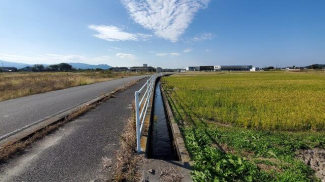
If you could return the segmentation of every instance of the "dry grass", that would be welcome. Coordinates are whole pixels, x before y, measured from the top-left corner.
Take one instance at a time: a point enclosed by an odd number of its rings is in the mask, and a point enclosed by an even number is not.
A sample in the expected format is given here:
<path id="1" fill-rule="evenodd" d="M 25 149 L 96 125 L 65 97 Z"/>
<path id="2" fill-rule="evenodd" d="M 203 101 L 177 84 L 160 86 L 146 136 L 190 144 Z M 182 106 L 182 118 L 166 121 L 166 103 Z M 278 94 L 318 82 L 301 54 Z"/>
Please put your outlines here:
<path id="1" fill-rule="evenodd" d="M 121 146 L 119 151 L 117 151 L 117 161 L 115 167 L 115 175 L 114 180 L 117 181 L 139 181 L 140 177 L 140 176 L 137 172 L 139 168 L 139 164 L 140 162 L 144 158 L 137 154 L 136 149 L 136 129 L 134 113 L 133 113 L 122 133 L 121 138 Z M 134 106 L 134 102 L 133 104 L 133 108 Z"/>
<path id="2" fill-rule="evenodd" d="M 136 73 L 130 73 L 124 72 L 114 73 L 107 71 L 102 71 L 96 72 L 93 71 L 89 72 L 53 72 L 31 73 L 0 73 L 0 101 L 21 97 L 29 95 L 47 92 L 55 90 L 63 89 L 76 86 L 84 85 L 121 78 L 130 76 L 139 75 Z"/>

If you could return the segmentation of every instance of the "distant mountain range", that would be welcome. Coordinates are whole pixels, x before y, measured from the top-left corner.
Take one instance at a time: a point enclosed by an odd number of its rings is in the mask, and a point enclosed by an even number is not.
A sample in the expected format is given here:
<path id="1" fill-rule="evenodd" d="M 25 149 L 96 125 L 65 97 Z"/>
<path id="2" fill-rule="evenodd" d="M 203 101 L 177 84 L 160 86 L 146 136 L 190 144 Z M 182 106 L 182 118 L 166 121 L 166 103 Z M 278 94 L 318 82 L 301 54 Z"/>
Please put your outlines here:
<path id="1" fill-rule="evenodd" d="M 112 67 L 106 64 L 93 65 L 81 63 L 67 63 L 70 64 L 73 68 L 80 69 L 94 69 L 99 68 L 105 70 L 110 68 Z"/>
<path id="2" fill-rule="evenodd" d="M 70 64 L 73 68 L 80 69 L 94 69 L 98 68 L 106 70 L 107 69 L 111 68 L 112 67 L 106 64 L 93 65 L 82 63 L 67 63 Z M 0 67 L 2 67 L 2 63 L 4 67 L 17 67 L 15 68 L 19 69 L 23 68 L 27 66 L 32 66 L 35 64 L 28 64 L 12 62 L 4 61 L 0 60 Z M 45 67 L 49 65 L 47 64 L 43 64 Z"/>
<path id="3" fill-rule="evenodd" d="M 20 69 L 27 66 L 31 66 L 30 65 L 22 63 L 9 62 L 0 60 L 0 66 L 3 67 L 1 66 L 6 67 L 17 67 L 15 68 Z"/>

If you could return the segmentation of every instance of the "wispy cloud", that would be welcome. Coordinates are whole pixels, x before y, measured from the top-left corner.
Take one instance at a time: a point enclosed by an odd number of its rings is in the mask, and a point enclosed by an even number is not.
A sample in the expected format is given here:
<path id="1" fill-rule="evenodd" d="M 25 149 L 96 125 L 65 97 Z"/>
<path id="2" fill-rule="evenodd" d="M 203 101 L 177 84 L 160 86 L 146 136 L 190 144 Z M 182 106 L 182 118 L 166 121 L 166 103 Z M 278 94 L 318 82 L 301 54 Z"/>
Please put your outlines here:
<path id="1" fill-rule="evenodd" d="M 180 54 L 176 52 L 172 52 L 174 53 L 157 53 L 156 56 L 161 57 L 165 57 L 170 55 L 171 56 L 179 56 Z"/>
<path id="2" fill-rule="evenodd" d="M 123 48 L 115 47 L 110 47 L 113 49 L 117 50 L 121 50 Z"/>
<path id="3" fill-rule="evenodd" d="M 202 34 L 201 34 L 192 38 L 191 40 L 194 41 L 198 42 L 201 41 L 208 40 L 212 40 L 214 36 L 212 33 L 204 33 Z"/>
<path id="4" fill-rule="evenodd" d="M 128 10 L 131 16 L 135 22 L 141 25 L 145 28 L 154 31 L 155 35 L 162 38 L 169 40 L 173 42 L 177 42 L 179 38 L 185 31 L 188 27 L 194 17 L 195 13 L 201 9 L 207 7 L 210 0 L 140 0 L 121 0 L 124 5 Z"/>
<path id="5" fill-rule="evenodd" d="M 193 51 L 194 50 L 189 48 L 182 51 L 185 53 L 188 53 Z"/>
<path id="6" fill-rule="evenodd" d="M 136 56 L 132 54 L 121 53 L 117 53 L 116 56 L 117 57 L 124 59 L 135 60 L 136 58 Z"/>
<path id="7" fill-rule="evenodd" d="M 97 25 L 90 25 L 89 28 L 98 32 L 99 33 L 94 35 L 94 36 L 100 39 L 102 39 L 108 41 L 130 41 L 147 40 L 151 37 L 153 36 L 151 35 L 150 35 L 139 33 L 130 33 L 126 32 L 119 28 L 115 26 Z"/>
<path id="8" fill-rule="evenodd" d="M 172 53 L 169 55 L 174 56 L 179 56 L 181 54 L 177 53 Z"/>
<path id="9" fill-rule="evenodd" d="M 167 56 L 169 54 L 165 53 L 157 53 L 156 56 L 163 57 Z"/>

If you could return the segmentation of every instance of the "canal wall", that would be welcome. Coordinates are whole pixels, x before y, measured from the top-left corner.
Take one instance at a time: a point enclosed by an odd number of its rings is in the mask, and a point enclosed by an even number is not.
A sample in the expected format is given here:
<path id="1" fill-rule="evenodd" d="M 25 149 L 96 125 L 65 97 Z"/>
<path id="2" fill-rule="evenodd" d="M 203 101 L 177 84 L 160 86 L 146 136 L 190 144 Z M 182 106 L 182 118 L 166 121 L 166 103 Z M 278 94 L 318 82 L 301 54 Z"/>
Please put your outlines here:
<path id="1" fill-rule="evenodd" d="M 164 102 L 164 105 L 166 110 L 166 114 L 168 118 L 169 122 L 173 137 L 173 142 L 178 156 L 179 160 L 183 162 L 188 163 L 191 161 L 190 156 L 185 146 L 185 143 L 181 133 L 178 125 L 175 120 L 173 113 L 166 95 L 166 93 L 162 86 L 161 89 L 161 91 Z"/>

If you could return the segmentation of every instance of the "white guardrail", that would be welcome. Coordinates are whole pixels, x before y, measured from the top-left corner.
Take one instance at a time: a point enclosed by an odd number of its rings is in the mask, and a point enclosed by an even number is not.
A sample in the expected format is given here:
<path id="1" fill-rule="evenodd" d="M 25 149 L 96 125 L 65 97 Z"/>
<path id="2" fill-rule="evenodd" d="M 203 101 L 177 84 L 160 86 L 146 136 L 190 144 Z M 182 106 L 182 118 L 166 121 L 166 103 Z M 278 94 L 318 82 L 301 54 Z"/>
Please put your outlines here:
<path id="1" fill-rule="evenodd" d="M 141 151 L 141 145 L 140 143 L 141 139 L 141 135 L 145 119 L 149 105 L 151 95 L 153 91 L 154 82 L 155 80 L 156 74 L 155 74 L 151 76 L 143 86 L 139 90 L 135 92 L 135 105 L 136 121 L 136 125 L 137 145 L 137 152 L 140 153 Z"/>

